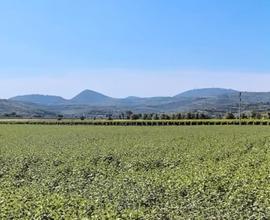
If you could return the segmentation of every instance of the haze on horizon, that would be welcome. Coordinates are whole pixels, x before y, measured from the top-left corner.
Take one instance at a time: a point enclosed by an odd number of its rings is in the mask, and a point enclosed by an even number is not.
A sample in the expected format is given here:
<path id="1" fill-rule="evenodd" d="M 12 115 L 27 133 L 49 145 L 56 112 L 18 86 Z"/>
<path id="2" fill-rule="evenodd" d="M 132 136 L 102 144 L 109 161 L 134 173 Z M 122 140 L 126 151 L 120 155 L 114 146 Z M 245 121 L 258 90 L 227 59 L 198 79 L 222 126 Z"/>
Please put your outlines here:
<path id="1" fill-rule="evenodd" d="M 7 98 L 18 95 L 29 94 L 45 94 L 58 95 L 68 99 L 85 89 L 91 89 L 113 97 L 140 96 L 172 96 L 184 91 L 195 88 L 213 87 L 230 88 L 243 91 L 270 91 L 269 85 L 270 77 L 270 22 L 270 1 L 234 0 L 208 1 L 197 0 L 185 1 L 171 0 L 165 1 L 159 0 L 139 1 L 109 0 L 81 0 L 75 1 L 69 0 L 23 1 L 0 1 L 0 98 Z"/>

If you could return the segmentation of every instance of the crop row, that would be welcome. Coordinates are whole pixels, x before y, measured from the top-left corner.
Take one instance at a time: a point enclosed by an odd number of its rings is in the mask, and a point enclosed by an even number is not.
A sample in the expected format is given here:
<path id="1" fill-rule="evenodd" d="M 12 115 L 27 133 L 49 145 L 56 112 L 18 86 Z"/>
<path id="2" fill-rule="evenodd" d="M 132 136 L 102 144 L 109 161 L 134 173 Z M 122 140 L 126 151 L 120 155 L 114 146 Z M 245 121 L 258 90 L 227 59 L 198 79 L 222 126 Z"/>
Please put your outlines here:
<path id="1" fill-rule="evenodd" d="M 86 121 L 80 120 L 68 120 L 70 119 L 62 120 L 50 120 L 52 119 L 44 120 L 22 120 L 0 120 L 0 124 L 31 124 L 36 125 L 34 124 L 41 125 L 78 125 L 111 126 L 177 126 L 212 125 L 270 125 L 270 120 L 240 120 L 242 121 L 236 120 L 84 120 Z"/>

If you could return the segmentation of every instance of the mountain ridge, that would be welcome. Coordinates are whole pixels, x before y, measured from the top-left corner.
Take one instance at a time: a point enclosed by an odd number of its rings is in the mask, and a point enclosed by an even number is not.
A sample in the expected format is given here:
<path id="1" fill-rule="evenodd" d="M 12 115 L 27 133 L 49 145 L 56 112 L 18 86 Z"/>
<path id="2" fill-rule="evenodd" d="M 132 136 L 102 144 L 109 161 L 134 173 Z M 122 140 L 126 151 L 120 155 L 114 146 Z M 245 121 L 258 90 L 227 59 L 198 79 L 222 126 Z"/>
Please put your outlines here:
<path id="1" fill-rule="evenodd" d="M 17 109 L 19 113 L 22 112 L 29 115 L 36 110 L 39 112 L 43 112 L 57 115 L 58 114 L 62 114 L 68 117 L 74 117 L 80 115 L 93 115 L 118 113 L 131 110 L 131 111 L 139 113 L 150 113 L 173 112 L 188 112 L 186 111 L 196 112 L 200 111 L 207 112 L 214 115 L 233 111 L 237 113 L 239 102 L 239 91 L 231 89 L 217 88 L 203 88 L 199 89 L 192 89 L 173 96 L 143 97 L 129 96 L 125 98 L 115 98 L 90 90 L 85 90 L 70 99 L 65 99 L 59 96 L 43 95 L 30 95 L 13 97 L 0 104 L 0 114 L 13 111 Z M 242 92 L 242 105 L 243 111 L 259 110 L 260 111 L 270 111 L 270 92 Z M 11 104 L 7 105 L 8 101 Z M 6 106 L 10 106 L 10 109 Z"/>
<path id="2" fill-rule="evenodd" d="M 231 89 L 219 88 L 200 88 L 198 89 L 194 89 L 183 92 L 173 97 L 176 97 L 207 97 L 220 96 L 218 95 L 230 94 L 239 93 L 239 91 Z"/>
<path id="3" fill-rule="evenodd" d="M 161 99 L 183 97 L 187 97 L 191 98 L 198 97 L 211 97 L 215 96 L 235 93 L 239 93 L 239 91 L 231 89 L 217 88 L 202 88 L 198 89 L 192 89 L 178 94 L 174 96 L 158 96 L 148 97 L 128 96 L 124 98 L 114 98 L 92 90 L 86 89 L 81 92 L 70 99 L 66 99 L 60 96 L 54 95 L 31 94 L 27 95 L 21 95 L 12 97 L 7 100 L 19 101 L 32 103 L 39 104 L 53 105 L 59 102 L 58 104 L 84 104 L 82 105 L 89 104 L 96 104 L 100 103 L 104 101 L 108 102 L 108 101 L 133 100 L 140 100 Z M 44 102 L 47 100 L 47 103 Z"/>
<path id="4" fill-rule="evenodd" d="M 29 95 L 21 95 L 10 98 L 8 100 L 18 101 L 32 103 L 44 105 L 51 105 L 64 104 L 67 100 L 60 96 L 49 95 L 35 94 L 31 94 Z"/>

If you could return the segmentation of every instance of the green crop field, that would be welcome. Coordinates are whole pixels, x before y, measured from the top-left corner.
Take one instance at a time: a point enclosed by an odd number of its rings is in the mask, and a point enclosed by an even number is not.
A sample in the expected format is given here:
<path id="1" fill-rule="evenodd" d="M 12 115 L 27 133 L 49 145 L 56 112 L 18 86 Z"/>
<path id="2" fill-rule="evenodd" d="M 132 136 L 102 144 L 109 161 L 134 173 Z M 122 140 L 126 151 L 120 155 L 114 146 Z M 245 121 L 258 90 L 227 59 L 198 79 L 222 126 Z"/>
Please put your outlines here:
<path id="1" fill-rule="evenodd" d="M 169 120 L 125 120 L 127 119 L 113 120 L 100 119 L 98 120 L 88 119 L 84 120 L 76 119 L 64 119 L 60 120 L 54 119 L 22 119 L 19 118 L 15 119 L 0 119 L 0 124 L 21 124 L 44 125 L 76 125 L 109 126 L 181 126 L 214 125 L 255 125 L 270 125 L 270 119 L 242 119 L 240 122 L 239 119 L 191 119 Z"/>
<path id="2" fill-rule="evenodd" d="M 270 219 L 270 127 L 266 126 L 171 126 L 141 127 L 99 126 L 25 125 L 10 125 L 2 124 L 0 128 L 0 219 L 181 219 Z"/>

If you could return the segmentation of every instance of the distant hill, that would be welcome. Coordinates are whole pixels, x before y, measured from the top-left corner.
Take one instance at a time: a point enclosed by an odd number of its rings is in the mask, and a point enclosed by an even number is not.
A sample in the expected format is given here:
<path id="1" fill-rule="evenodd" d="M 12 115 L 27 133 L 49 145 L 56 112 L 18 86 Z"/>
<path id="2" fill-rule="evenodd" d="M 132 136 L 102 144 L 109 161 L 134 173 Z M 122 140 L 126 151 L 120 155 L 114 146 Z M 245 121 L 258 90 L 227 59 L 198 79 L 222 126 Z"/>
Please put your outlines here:
<path id="1" fill-rule="evenodd" d="M 224 95 L 230 95 L 234 94 L 239 93 L 238 91 L 230 89 L 218 88 L 204 88 L 200 89 L 195 89 L 184 92 L 177 95 L 174 97 L 191 97 L 195 98 L 195 97 L 199 98 L 206 97 L 214 97 Z"/>
<path id="2" fill-rule="evenodd" d="M 16 113 L 16 115 L 21 116 L 28 116 L 26 117 L 33 116 L 42 116 L 52 117 L 56 115 L 56 113 L 55 112 L 51 112 L 48 110 L 43 106 L 39 106 L 39 105 L 21 102 L 10 100 L 0 99 L 0 115 L 2 115 Z"/>
<path id="3" fill-rule="evenodd" d="M 67 100 L 59 96 L 44 95 L 34 94 L 33 95 L 29 95 L 17 96 L 10 98 L 10 100 L 24 102 L 33 103 L 43 105 L 55 105 L 66 104 Z"/>
<path id="4" fill-rule="evenodd" d="M 204 98 L 217 97 L 223 95 L 231 95 L 238 94 L 238 92 L 234 90 L 230 89 L 214 88 L 207 88 L 203 89 L 196 89 L 187 91 L 179 94 L 173 97 L 151 97 L 147 98 L 141 97 L 130 96 L 126 98 L 113 98 L 100 93 L 96 92 L 92 90 L 85 90 L 80 93 L 73 98 L 68 100 L 63 98 L 59 96 L 41 95 L 27 95 L 17 96 L 9 99 L 11 100 L 32 103 L 51 106 L 52 105 L 87 105 L 91 106 L 98 105 L 104 106 L 105 105 L 143 105 L 141 104 L 150 105 L 154 105 L 165 104 L 171 102 L 179 101 L 179 98 Z"/>
<path id="5" fill-rule="evenodd" d="M 140 113 L 159 112 L 173 112 L 196 111 L 205 111 L 217 114 L 224 112 L 233 111 L 237 112 L 239 100 L 239 91 L 221 88 L 204 88 L 200 89 L 195 89 L 184 92 L 172 97 L 140 97 L 130 96 L 126 98 L 115 98 L 90 90 L 84 90 L 73 98 L 68 100 L 58 96 L 33 95 L 17 96 L 3 102 L 0 106 L 0 113 L 16 111 L 31 115 L 39 112 L 42 114 L 63 114 L 71 117 L 86 114 L 103 114 L 126 111 L 129 110 Z M 242 100 L 243 110 L 251 110 L 270 111 L 270 92 L 242 92 Z"/>
<path id="6" fill-rule="evenodd" d="M 90 90 L 84 90 L 76 96 L 70 100 L 69 99 L 69 104 L 89 105 L 103 105 L 109 102 L 109 103 L 113 102 L 113 98 L 109 97 L 97 92 Z"/>

